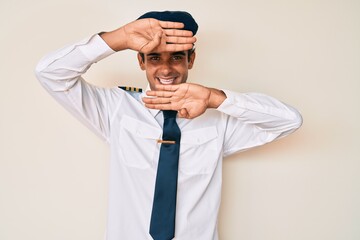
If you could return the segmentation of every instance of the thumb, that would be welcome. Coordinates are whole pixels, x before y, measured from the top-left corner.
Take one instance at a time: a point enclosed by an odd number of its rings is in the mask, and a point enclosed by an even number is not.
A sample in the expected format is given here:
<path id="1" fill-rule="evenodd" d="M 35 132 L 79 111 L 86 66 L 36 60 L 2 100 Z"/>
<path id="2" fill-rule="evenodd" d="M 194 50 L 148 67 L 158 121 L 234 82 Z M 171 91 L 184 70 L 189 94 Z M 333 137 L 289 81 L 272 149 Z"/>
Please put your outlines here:
<path id="1" fill-rule="evenodd" d="M 189 116 L 189 115 L 186 109 L 184 108 L 183 108 L 179 110 L 178 113 L 178 117 L 183 118 L 188 118 Z"/>
<path id="2" fill-rule="evenodd" d="M 147 53 L 149 53 L 158 46 L 161 42 L 162 34 L 164 33 L 160 32 L 157 32 L 154 36 L 154 38 L 150 41 L 145 44 L 140 48 L 140 52 Z"/>

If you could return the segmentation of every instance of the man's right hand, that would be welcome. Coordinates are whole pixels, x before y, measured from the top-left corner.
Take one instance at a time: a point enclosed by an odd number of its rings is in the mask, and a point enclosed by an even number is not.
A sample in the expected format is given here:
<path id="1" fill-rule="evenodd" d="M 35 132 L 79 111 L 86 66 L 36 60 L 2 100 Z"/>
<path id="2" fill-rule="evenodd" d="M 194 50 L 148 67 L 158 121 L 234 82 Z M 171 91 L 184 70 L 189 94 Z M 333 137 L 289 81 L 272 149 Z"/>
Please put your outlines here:
<path id="1" fill-rule="evenodd" d="M 113 31 L 104 33 L 101 36 L 106 43 L 115 51 L 119 51 L 129 49 L 144 53 L 170 51 L 168 52 L 181 51 L 185 51 L 191 49 L 196 40 L 191 31 L 183 30 L 184 24 L 182 23 L 156 20 L 156 19 L 149 18 L 147 19 L 142 19 L 134 21 L 119 28 Z"/>

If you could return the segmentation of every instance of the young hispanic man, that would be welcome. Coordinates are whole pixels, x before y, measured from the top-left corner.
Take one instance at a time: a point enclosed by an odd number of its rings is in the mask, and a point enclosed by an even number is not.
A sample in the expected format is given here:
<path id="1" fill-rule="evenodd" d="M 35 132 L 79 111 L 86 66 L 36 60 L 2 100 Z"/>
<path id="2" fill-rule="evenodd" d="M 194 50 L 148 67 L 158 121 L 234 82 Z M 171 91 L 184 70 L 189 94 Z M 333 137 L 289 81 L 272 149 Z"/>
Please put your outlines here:
<path id="1" fill-rule="evenodd" d="M 189 71 L 193 66 L 195 59 L 194 43 L 198 25 L 189 13 L 180 11 L 147 12 L 136 20 L 113 31 L 96 34 L 82 41 L 49 54 L 40 61 L 36 69 L 36 75 L 47 91 L 70 112 L 110 145 L 111 154 L 107 233 L 107 240 L 129 239 L 134 240 L 171 240 L 218 240 L 217 220 L 221 194 L 222 162 L 223 158 L 237 152 L 265 144 L 290 134 L 301 126 L 302 118 L 297 110 L 269 96 L 258 93 L 237 93 L 232 91 L 216 89 L 196 84 L 186 83 Z M 92 64 L 116 52 L 127 50 L 137 51 L 140 68 L 145 71 L 148 84 L 147 90 L 143 92 L 136 88 L 100 88 L 87 83 L 82 76 Z"/>

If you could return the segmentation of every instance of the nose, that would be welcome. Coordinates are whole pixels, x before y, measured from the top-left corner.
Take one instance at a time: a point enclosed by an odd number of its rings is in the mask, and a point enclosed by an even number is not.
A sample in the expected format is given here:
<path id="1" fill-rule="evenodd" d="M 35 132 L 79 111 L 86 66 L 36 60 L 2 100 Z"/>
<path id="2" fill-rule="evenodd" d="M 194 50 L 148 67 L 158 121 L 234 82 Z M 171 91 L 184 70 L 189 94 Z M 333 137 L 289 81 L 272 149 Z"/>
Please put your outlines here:
<path id="1" fill-rule="evenodd" d="M 171 74 L 172 73 L 172 69 L 171 65 L 167 62 L 164 62 L 161 66 L 160 71 L 163 76 L 167 76 Z"/>

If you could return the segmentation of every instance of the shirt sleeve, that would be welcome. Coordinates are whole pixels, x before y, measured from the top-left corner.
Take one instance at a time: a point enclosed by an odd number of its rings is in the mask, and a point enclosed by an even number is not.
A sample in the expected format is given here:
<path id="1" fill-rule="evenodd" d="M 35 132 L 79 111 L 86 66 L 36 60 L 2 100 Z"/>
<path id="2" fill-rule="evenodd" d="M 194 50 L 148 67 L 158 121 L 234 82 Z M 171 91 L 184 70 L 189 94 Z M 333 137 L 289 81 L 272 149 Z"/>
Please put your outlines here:
<path id="1" fill-rule="evenodd" d="M 288 135 L 298 129 L 302 124 L 302 118 L 300 113 L 294 108 L 272 97 L 258 93 L 247 93 L 243 94 L 225 90 L 223 90 L 227 97 L 225 101 L 216 109 L 228 115 L 224 141 L 224 156 L 227 156 L 236 152 L 246 150 L 272 141 Z"/>
<path id="2" fill-rule="evenodd" d="M 111 115 L 120 103 L 124 93 L 117 88 L 109 89 L 96 87 L 83 80 L 82 75 L 96 62 L 114 53 L 114 51 L 104 42 L 100 36 L 95 35 L 75 44 L 63 48 L 47 55 L 39 62 L 36 68 L 35 73 L 38 79 L 45 89 L 62 105 L 77 118 L 105 141 L 109 141 Z"/>

